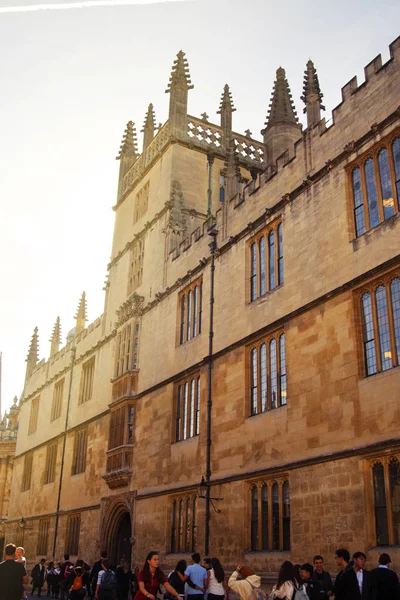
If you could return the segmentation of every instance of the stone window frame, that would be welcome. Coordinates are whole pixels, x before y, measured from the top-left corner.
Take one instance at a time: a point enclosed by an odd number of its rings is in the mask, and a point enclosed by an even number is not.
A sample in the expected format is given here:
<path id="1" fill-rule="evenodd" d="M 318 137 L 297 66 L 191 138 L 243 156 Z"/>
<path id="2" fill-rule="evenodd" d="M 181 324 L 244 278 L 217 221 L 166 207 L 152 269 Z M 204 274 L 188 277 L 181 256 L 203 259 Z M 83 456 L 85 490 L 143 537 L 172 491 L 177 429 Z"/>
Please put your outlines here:
<path id="1" fill-rule="evenodd" d="M 21 492 L 29 491 L 31 487 L 32 470 L 33 464 L 34 452 L 32 451 L 25 454 L 24 459 L 23 471 L 21 483 Z"/>
<path id="2" fill-rule="evenodd" d="M 287 342 L 285 329 L 280 329 L 274 331 L 267 335 L 259 338 L 246 346 L 246 389 L 248 412 L 248 416 L 252 417 L 272 411 L 287 406 L 288 397 L 287 393 L 288 387 L 287 358 Z M 276 380 L 277 389 L 276 406 L 272 406 L 271 369 L 271 345 L 274 340 L 275 342 Z M 253 380 L 254 350 L 257 362 L 256 374 L 257 380 L 257 386 L 253 385 Z M 262 368 L 263 363 L 262 356 L 262 348 L 265 347 L 265 383 L 263 383 Z M 262 399 L 262 389 L 265 385 L 266 397 L 265 405 Z M 254 410 L 254 389 L 256 389 L 256 393 L 257 411 Z M 282 360 L 282 345 L 284 350 L 284 361 Z M 281 367 L 284 362 L 284 373 Z"/>
<path id="3" fill-rule="evenodd" d="M 93 394 L 94 380 L 96 358 L 97 357 L 93 356 L 83 363 L 82 368 L 81 374 L 79 395 L 78 404 L 80 405 L 92 399 Z"/>
<path id="4" fill-rule="evenodd" d="M 141 326 L 138 320 L 133 319 L 122 328 L 117 334 L 115 345 L 115 378 L 118 378 L 129 371 L 138 369 L 138 361 L 140 337 L 140 332 Z"/>
<path id="5" fill-rule="evenodd" d="M 138 220 L 144 216 L 148 209 L 148 208 L 150 181 L 147 181 L 137 193 L 135 197 L 134 203 L 133 218 L 133 224 L 135 225 Z"/>
<path id="6" fill-rule="evenodd" d="M 28 431 L 28 435 L 32 434 L 32 433 L 36 432 L 38 423 L 38 419 L 40 403 L 40 396 L 37 396 L 31 400 L 31 407 L 29 420 Z"/>
<path id="7" fill-rule="evenodd" d="M 134 437 L 135 407 L 135 403 L 131 402 L 117 407 L 110 412 L 109 440 L 108 441 L 108 450 L 113 450 L 122 446 L 133 445 Z"/>
<path id="8" fill-rule="evenodd" d="M 246 501 L 248 517 L 247 538 L 247 547 L 249 552 L 290 552 L 291 541 L 290 492 L 290 480 L 288 472 L 246 481 Z M 274 514 L 273 492 L 276 488 L 278 495 L 278 515 Z M 263 510 L 265 505 L 263 489 L 267 491 L 267 516 Z M 284 487 L 288 494 L 289 502 L 285 504 Z"/>
<path id="9" fill-rule="evenodd" d="M 247 254 L 246 267 L 247 274 L 246 279 L 246 303 L 251 304 L 264 298 L 284 285 L 284 237 L 282 216 L 280 215 L 270 223 L 255 233 L 246 243 L 246 250 Z M 273 246 L 274 250 L 273 259 L 273 265 L 274 281 L 273 286 L 271 283 L 272 271 L 270 267 L 271 263 L 270 250 L 270 240 L 273 239 Z"/>
<path id="10" fill-rule="evenodd" d="M 203 276 L 201 275 L 179 292 L 178 299 L 178 315 L 177 338 L 177 345 L 181 346 L 196 338 L 202 333 L 203 305 Z"/>
<path id="11" fill-rule="evenodd" d="M 64 389 L 65 378 L 63 378 L 56 382 L 54 386 L 50 420 L 51 422 L 57 419 L 61 416 L 62 404 Z"/>
<path id="12" fill-rule="evenodd" d="M 127 291 L 127 296 L 129 296 L 142 284 L 143 278 L 143 269 L 145 245 L 145 241 L 143 236 L 136 241 L 131 249 L 129 256 L 128 278 Z"/>
<path id="13" fill-rule="evenodd" d="M 58 441 L 52 442 L 47 445 L 46 452 L 46 458 L 44 474 L 44 485 L 55 482 L 56 467 L 57 459 Z"/>
<path id="14" fill-rule="evenodd" d="M 74 513 L 67 516 L 66 532 L 65 547 L 65 553 L 75 556 L 77 556 L 79 552 L 79 543 L 81 523 L 81 513 Z"/>
<path id="15" fill-rule="evenodd" d="M 38 529 L 37 550 L 36 554 L 39 555 L 46 556 L 48 549 L 48 542 L 50 522 L 49 517 L 44 519 L 40 519 L 39 522 Z"/>
<path id="16" fill-rule="evenodd" d="M 74 436 L 73 456 L 72 460 L 71 471 L 71 476 L 77 475 L 85 472 L 86 468 L 87 451 L 88 431 L 87 427 L 83 427 L 75 431 Z"/>
<path id="17" fill-rule="evenodd" d="M 196 491 L 191 491 L 184 494 L 173 495 L 169 499 L 169 533 L 168 537 L 169 541 L 169 554 L 189 554 L 196 551 L 197 531 L 197 524 L 198 496 Z"/>
<path id="18" fill-rule="evenodd" d="M 399 514 L 397 523 L 395 523 L 391 490 L 391 465 L 397 462 L 398 477 L 400 473 L 400 449 L 397 450 L 368 457 L 364 460 L 365 468 L 366 490 L 367 520 L 367 527 L 369 547 L 382 548 L 392 546 L 398 546 L 400 543 L 400 533 L 398 530 L 400 522 L 400 503 L 398 506 L 397 514 Z M 377 498 L 377 491 L 378 483 L 376 479 L 378 472 L 373 470 L 381 465 L 381 474 L 383 478 L 384 505 L 380 506 L 376 506 Z M 378 509 L 383 510 L 386 532 L 381 533 L 383 538 L 379 539 L 380 535 L 378 521 L 381 520 L 378 516 Z M 397 538 L 396 535 L 396 527 L 397 529 Z"/>
<path id="19" fill-rule="evenodd" d="M 179 443 L 191 439 L 200 435 L 201 385 L 201 378 L 200 371 L 196 371 L 175 383 L 174 388 L 174 416 L 173 443 Z"/>
<path id="20" fill-rule="evenodd" d="M 377 278 L 370 280 L 356 290 L 354 295 L 357 330 L 358 349 L 359 355 L 359 370 L 360 378 L 367 378 L 394 369 L 400 365 L 400 321 L 396 327 L 394 305 L 400 301 L 395 297 L 396 287 L 400 287 L 400 269 L 397 268 L 381 275 Z M 379 316 L 377 304 L 377 290 L 383 287 L 385 291 L 387 321 L 382 312 Z M 366 354 L 367 350 L 373 349 L 376 368 L 374 372 L 369 372 L 369 368 Z M 368 304 L 368 296 L 370 300 L 371 316 L 368 328 L 364 316 L 367 312 Z M 391 366 L 385 365 L 385 361 L 391 361 Z M 388 329 L 388 338 L 384 333 L 384 329 Z M 393 283 L 399 279 L 399 284 Z M 372 328 L 373 337 L 370 337 Z M 389 344 L 388 349 L 385 347 Z"/>
<path id="21" fill-rule="evenodd" d="M 357 239 L 399 213 L 400 207 L 400 163 L 395 165 L 393 144 L 397 138 L 400 146 L 400 129 L 396 128 L 385 137 L 377 142 L 370 148 L 360 155 L 346 167 L 348 187 L 349 207 L 349 212 L 351 215 L 351 231 L 353 239 Z M 384 205 L 382 186 L 382 170 L 379 164 L 379 155 L 385 148 L 387 152 L 392 196 L 389 200 L 393 200 L 393 213 L 385 217 L 385 208 L 390 208 L 390 204 Z M 365 168 L 366 162 L 372 159 L 375 189 L 379 221 L 376 225 L 371 226 L 370 205 L 368 201 L 367 186 L 367 178 Z M 360 190 L 361 196 L 357 200 L 354 190 L 354 173 L 359 172 Z"/>

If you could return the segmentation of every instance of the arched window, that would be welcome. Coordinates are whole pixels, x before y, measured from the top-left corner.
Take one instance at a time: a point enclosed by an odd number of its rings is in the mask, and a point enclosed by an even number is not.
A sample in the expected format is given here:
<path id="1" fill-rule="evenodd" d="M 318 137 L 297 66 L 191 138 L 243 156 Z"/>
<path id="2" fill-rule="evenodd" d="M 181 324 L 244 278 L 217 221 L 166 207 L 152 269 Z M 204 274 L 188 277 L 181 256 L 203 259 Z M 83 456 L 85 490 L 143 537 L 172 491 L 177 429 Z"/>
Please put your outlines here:
<path id="1" fill-rule="evenodd" d="M 395 173 L 396 187 L 398 203 L 400 204 L 400 138 L 396 138 L 393 143 L 392 146 L 393 157 Z"/>
<path id="2" fill-rule="evenodd" d="M 250 297 L 251 301 L 255 301 L 257 298 L 257 247 L 254 242 L 251 246 L 251 267 L 250 290 Z"/>
<path id="3" fill-rule="evenodd" d="M 197 337 L 197 329 L 198 309 L 198 286 L 195 286 L 194 291 L 194 299 L 193 320 L 193 337 Z"/>
<path id="4" fill-rule="evenodd" d="M 198 321 L 199 319 L 198 330 L 199 334 L 201 333 L 202 329 L 202 299 L 203 285 L 201 282 L 200 286 L 200 290 L 199 307 L 199 314 Z"/>
<path id="5" fill-rule="evenodd" d="M 275 254 L 274 235 L 274 231 L 271 231 L 268 236 L 269 258 L 269 290 L 273 290 L 276 286 L 275 281 Z"/>
<path id="6" fill-rule="evenodd" d="M 182 420 L 181 416 L 182 412 L 182 387 L 183 386 L 179 385 L 178 390 L 177 402 L 176 419 L 176 441 L 180 441 L 181 439 Z"/>
<path id="7" fill-rule="evenodd" d="M 189 437 L 193 437 L 195 435 L 194 430 L 195 432 L 195 379 L 192 379 L 191 382 L 190 403 L 190 432 Z"/>
<path id="8" fill-rule="evenodd" d="M 258 551 L 258 490 L 256 486 L 253 486 L 251 493 L 251 551 Z"/>
<path id="9" fill-rule="evenodd" d="M 200 392 L 200 377 L 198 377 L 197 380 L 197 396 L 196 417 L 196 435 L 199 435 L 200 431 L 200 399 L 201 401 Z"/>
<path id="10" fill-rule="evenodd" d="M 280 223 L 278 227 L 278 281 L 278 285 L 282 285 L 284 282 L 284 274 L 283 251 L 283 242 L 282 223 Z"/>
<path id="11" fill-rule="evenodd" d="M 195 496 L 193 499 L 193 508 L 192 529 L 192 551 L 194 552 L 196 549 L 196 543 L 197 523 L 196 517 L 197 505 L 197 499 Z"/>
<path id="12" fill-rule="evenodd" d="M 221 203 L 224 203 L 225 199 L 225 176 L 222 174 L 220 174 L 220 184 L 219 199 Z"/>
<path id="13" fill-rule="evenodd" d="M 290 550 L 290 503 L 289 486 L 289 482 L 285 481 L 283 485 L 282 493 L 283 499 L 283 550 Z"/>
<path id="14" fill-rule="evenodd" d="M 185 546 L 184 551 L 186 552 L 190 552 L 191 550 L 191 545 L 190 541 L 192 528 L 191 517 L 191 499 L 187 497 L 186 504 L 186 519 L 185 540 Z"/>
<path id="15" fill-rule="evenodd" d="M 253 348 L 251 355 L 251 414 L 254 415 L 258 413 L 258 396 L 257 392 L 258 384 L 257 361 L 257 349 Z"/>
<path id="16" fill-rule="evenodd" d="M 278 404 L 277 403 L 278 390 L 277 379 L 277 363 L 276 340 L 272 339 L 270 343 L 270 408 L 277 408 Z"/>
<path id="17" fill-rule="evenodd" d="M 260 271 L 260 295 L 262 296 L 266 294 L 266 275 L 265 252 L 265 238 L 264 236 L 260 238 L 259 245 L 259 249 Z"/>
<path id="18" fill-rule="evenodd" d="M 385 286 L 379 286 L 375 293 L 377 310 L 378 326 L 381 361 L 383 371 L 392 368 L 392 357 L 390 339 L 390 335 L 387 304 L 386 291 Z"/>
<path id="19" fill-rule="evenodd" d="M 190 383 L 186 382 L 184 388 L 184 398 L 183 419 L 183 437 L 182 435 L 183 440 L 186 440 L 188 436 L 187 424 L 188 420 L 188 407 L 189 397 L 188 399 L 189 393 L 189 384 Z"/>
<path id="20" fill-rule="evenodd" d="M 374 162 L 372 158 L 368 158 L 364 164 L 365 180 L 366 184 L 367 198 L 369 213 L 370 227 L 372 228 L 378 225 L 380 221 L 377 196 L 376 181 L 374 165 Z"/>
<path id="21" fill-rule="evenodd" d="M 183 541 L 184 519 L 184 506 L 183 499 L 181 499 L 179 503 L 179 527 L 177 545 L 177 552 L 179 552 L 183 551 Z"/>
<path id="22" fill-rule="evenodd" d="M 183 344 L 185 341 L 185 295 L 183 295 L 181 299 L 181 315 L 180 336 L 180 344 Z"/>
<path id="23" fill-rule="evenodd" d="M 369 293 L 367 293 L 362 296 L 363 330 L 364 344 L 364 352 L 366 371 L 367 375 L 371 375 L 377 372 L 376 356 L 374 332 L 371 297 Z"/>
<path id="24" fill-rule="evenodd" d="M 363 200 L 363 194 L 361 180 L 361 173 L 359 168 L 355 168 L 352 173 L 353 200 L 354 206 L 354 215 L 356 234 L 357 237 L 365 233 L 366 229 L 365 224 L 364 205 Z"/>
<path id="25" fill-rule="evenodd" d="M 171 543 L 170 545 L 171 549 L 171 553 L 175 553 L 176 551 L 176 522 L 177 514 L 176 516 L 177 508 L 177 504 L 176 500 L 174 500 L 172 506 L 171 530 Z"/>
<path id="26" fill-rule="evenodd" d="M 397 458 L 394 458 L 389 464 L 389 475 L 391 507 L 394 537 L 393 542 L 396 546 L 400 544 L 400 464 Z"/>
<path id="27" fill-rule="evenodd" d="M 387 149 L 383 148 L 378 155 L 378 159 L 380 179 L 380 183 L 382 199 L 384 219 L 388 219 L 395 214 L 395 206 L 390 173 L 389 158 Z"/>
<path id="28" fill-rule="evenodd" d="M 188 294 L 187 318 L 187 339 L 188 341 L 191 339 L 191 335 L 192 315 L 192 291 L 190 290 Z"/>
<path id="29" fill-rule="evenodd" d="M 261 492 L 261 505 L 262 527 L 262 550 L 269 550 L 269 525 L 268 494 L 268 484 L 263 484 Z"/>
<path id="30" fill-rule="evenodd" d="M 375 517 L 377 545 L 380 546 L 385 546 L 389 544 L 387 513 L 386 493 L 385 489 L 384 466 L 380 463 L 376 463 L 373 468 L 374 501 L 375 507 Z"/>
<path id="31" fill-rule="evenodd" d="M 273 550 L 280 550 L 280 520 L 279 497 L 279 491 L 278 484 L 274 483 L 272 487 L 272 524 Z"/>
<path id="32" fill-rule="evenodd" d="M 392 281 L 390 285 L 391 301 L 392 305 L 393 323 L 394 334 L 397 353 L 397 364 L 399 364 L 400 358 L 400 279 L 396 277 Z"/>
<path id="33" fill-rule="evenodd" d="M 287 391 L 286 368 L 285 343 L 285 334 L 282 334 L 279 339 L 280 363 L 280 405 L 287 405 Z"/>
<path id="34" fill-rule="evenodd" d="M 263 343 L 260 348 L 260 380 L 261 412 L 265 412 L 267 409 L 267 347 L 265 343 Z"/>

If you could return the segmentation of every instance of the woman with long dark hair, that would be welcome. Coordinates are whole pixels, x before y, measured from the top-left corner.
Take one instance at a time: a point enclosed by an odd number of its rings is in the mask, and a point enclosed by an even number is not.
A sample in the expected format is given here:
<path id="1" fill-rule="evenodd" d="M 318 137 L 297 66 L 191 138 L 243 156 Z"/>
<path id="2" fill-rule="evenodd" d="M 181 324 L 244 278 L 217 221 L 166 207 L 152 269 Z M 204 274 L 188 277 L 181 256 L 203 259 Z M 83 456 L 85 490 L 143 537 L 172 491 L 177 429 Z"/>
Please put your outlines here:
<path id="1" fill-rule="evenodd" d="M 147 556 L 143 568 L 138 575 L 139 590 L 137 592 L 135 596 L 135 600 L 156 600 L 160 585 L 163 585 L 170 594 L 179 600 L 181 599 L 178 593 L 168 582 L 159 565 L 159 556 L 157 551 L 151 551 Z"/>
<path id="2" fill-rule="evenodd" d="M 173 572 L 169 575 L 168 582 L 175 590 L 179 595 L 182 599 L 185 595 L 185 579 L 184 574 L 187 567 L 187 562 L 184 560 L 179 560 Z"/>
<path id="3" fill-rule="evenodd" d="M 225 574 L 220 562 L 218 558 L 211 558 L 210 565 L 211 563 L 211 568 L 208 572 L 207 582 L 208 596 L 208 600 L 223 600 L 225 595 Z"/>
<path id="4" fill-rule="evenodd" d="M 294 565 L 289 561 L 284 561 L 279 571 L 278 580 L 277 584 L 273 587 L 270 598 L 272 600 L 276 598 L 283 599 L 287 598 L 291 599 L 294 594 L 294 590 L 298 588 L 298 583 L 296 579 L 295 570 Z"/>

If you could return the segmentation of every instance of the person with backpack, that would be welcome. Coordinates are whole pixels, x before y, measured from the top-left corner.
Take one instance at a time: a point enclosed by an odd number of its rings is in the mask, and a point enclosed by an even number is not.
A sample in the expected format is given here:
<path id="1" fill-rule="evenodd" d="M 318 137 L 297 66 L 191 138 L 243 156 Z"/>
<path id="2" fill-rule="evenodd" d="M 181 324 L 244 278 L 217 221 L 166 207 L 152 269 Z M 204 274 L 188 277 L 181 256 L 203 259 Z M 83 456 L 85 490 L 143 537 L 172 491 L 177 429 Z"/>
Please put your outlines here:
<path id="1" fill-rule="evenodd" d="M 290 561 L 285 561 L 281 566 L 278 577 L 278 582 L 273 588 L 270 596 L 270 600 L 280 599 L 289 600 L 307 600 L 308 598 L 307 594 L 303 586 L 300 585 L 296 578 L 294 566 Z"/>
<path id="2" fill-rule="evenodd" d="M 107 559 L 108 558 L 108 554 L 106 550 L 102 550 L 100 555 L 100 559 L 99 560 L 95 562 L 90 573 L 91 593 L 92 600 L 95 596 L 97 584 L 98 575 L 102 568 L 101 564 L 103 559 Z"/>
<path id="3" fill-rule="evenodd" d="M 108 559 L 104 558 L 101 562 L 101 569 L 98 575 L 95 596 L 96 600 L 115 600 L 116 598 L 117 580 L 114 572 L 110 568 Z"/>
<path id="4" fill-rule="evenodd" d="M 259 599 L 262 600 L 267 597 L 261 588 L 261 580 L 260 576 L 256 575 L 251 566 L 242 565 L 238 565 L 236 569 L 229 578 L 228 583 L 229 588 L 231 589 L 240 596 L 241 600 L 255 600 Z"/>
<path id="5" fill-rule="evenodd" d="M 83 561 L 78 560 L 72 572 L 68 581 L 68 587 L 70 596 L 70 600 L 81 600 L 85 597 L 86 591 L 86 585 L 88 578 L 87 574 L 83 568 Z"/>
<path id="6" fill-rule="evenodd" d="M 170 594 L 179 600 L 182 600 L 178 593 L 167 580 L 159 565 L 160 562 L 158 552 L 154 551 L 150 551 L 147 556 L 142 570 L 139 572 L 138 577 L 139 589 L 136 594 L 134 600 L 156 600 L 160 586 L 163 585 Z"/>
<path id="7" fill-rule="evenodd" d="M 211 567 L 207 573 L 207 578 L 206 585 L 208 592 L 208 600 L 224 600 L 225 596 L 225 574 L 220 562 L 218 558 L 211 558 Z"/>
<path id="8" fill-rule="evenodd" d="M 60 584 L 61 600 L 66 600 L 68 596 L 68 580 L 73 570 L 73 564 L 70 560 L 70 555 L 65 553 L 64 557 L 64 561 L 60 568 Z"/>
<path id="9" fill-rule="evenodd" d="M 313 579 L 313 566 L 309 563 L 305 563 L 300 566 L 300 577 L 301 575 L 300 583 L 304 585 L 309 600 L 319 600 L 320 597 L 319 592 L 320 592 L 319 588 Z M 295 578 L 299 581 L 299 579 Z"/>

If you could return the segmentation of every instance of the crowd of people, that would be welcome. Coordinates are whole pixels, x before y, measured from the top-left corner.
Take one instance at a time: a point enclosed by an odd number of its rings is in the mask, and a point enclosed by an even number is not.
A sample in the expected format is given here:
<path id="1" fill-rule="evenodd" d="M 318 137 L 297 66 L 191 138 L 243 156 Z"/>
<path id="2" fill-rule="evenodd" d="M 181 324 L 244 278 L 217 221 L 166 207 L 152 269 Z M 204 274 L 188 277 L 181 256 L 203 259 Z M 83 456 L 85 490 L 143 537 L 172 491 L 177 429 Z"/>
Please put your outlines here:
<path id="1" fill-rule="evenodd" d="M 166 576 L 160 568 L 159 554 L 155 551 L 148 553 L 142 569 L 133 571 L 126 559 L 122 558 L 116 569 L 110 565 L 106 552 L 102 552 L 100 559 L 91 567 L 79 558 L 74 564 L 66 553 L 63 562 L 40 560 L 31 571 L 31 597 L 44 595 L 62 600 L 82 600 L 86 597 L 91 600 L 156 600 L 162 598 L 166 600 L 229 600 L 230 589 L 243 600 L 400 600 L 400 586 L 397 574 L 390 569 L 391 559 L 387 553 L 380 554 L 378 567 L 370 571 L 365 569 L 366 555 L 362 552 L 354 553 L 351 561 L 349 551 L 343 548 L 336 551 L 335 558 L 339 570 L 333 581 L 329 572 L 324 569 L 324 558 L 320 555 L 314 555 L 312 563 L 296 564 L 286 561 L 281 566 L 277 582 L 268 596 L 261 586 L 261 577 L 248 565 L 238 565 L 228 580 L 218 558 L 205 558 L 202 562 L 199 553 L 192 554 L 190 566 L 185 560 L 179 560 L 174 570 Z M 8 544 L 5 549 L 6 559 L 0 563 L 0 600 L 22 600 L 29 597 L 24 588 L 29 582 L 23 548 Z"/>

